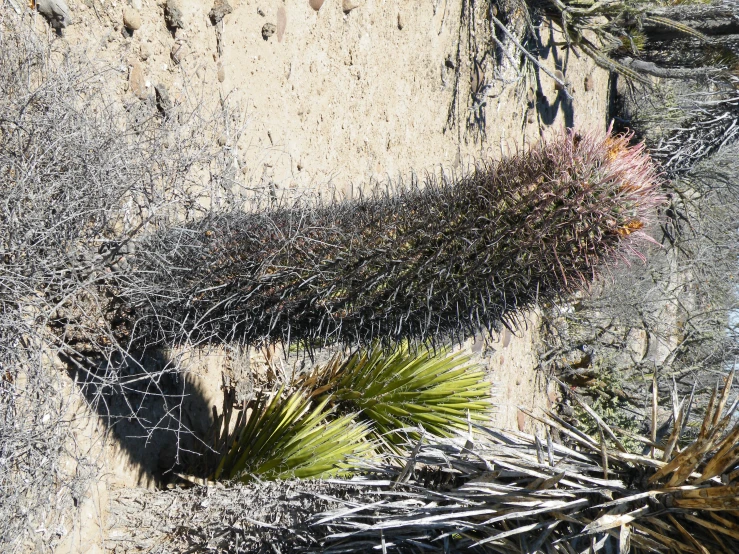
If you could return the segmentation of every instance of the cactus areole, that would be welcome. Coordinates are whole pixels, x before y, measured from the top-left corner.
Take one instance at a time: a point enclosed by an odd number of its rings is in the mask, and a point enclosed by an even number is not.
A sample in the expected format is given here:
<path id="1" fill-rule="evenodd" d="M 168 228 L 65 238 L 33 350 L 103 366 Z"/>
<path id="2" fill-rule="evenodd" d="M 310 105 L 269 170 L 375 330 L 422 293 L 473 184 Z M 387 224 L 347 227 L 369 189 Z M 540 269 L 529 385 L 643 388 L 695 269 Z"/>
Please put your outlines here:
<path id="1" fill-rule="evenodd" d="M 144 240 L 130 282 L 146 279 L 128 289 L 142 291 L 130 296 L 135 323 L 132 333 L 151 344 L 222 340 L 256 344 L 279 342 L 309 345 L 331 343 L 366 344 L 376 339 L 389 342 L 462 339 L 480 331 L 515 325 L 515 311 L 575 289 L 594 277 L 602 264 L 631 251 L 639 240 L 649 240 L 643 232 L 660 200 L 658 174 L 642 145 L 629 146 L 630 136 L 568 132 L 529 150 L 495 163 L 482 163 L 466 175 L 431 178 L 359 199 L 272 209 L 257 213 L 219 213 Z"/>

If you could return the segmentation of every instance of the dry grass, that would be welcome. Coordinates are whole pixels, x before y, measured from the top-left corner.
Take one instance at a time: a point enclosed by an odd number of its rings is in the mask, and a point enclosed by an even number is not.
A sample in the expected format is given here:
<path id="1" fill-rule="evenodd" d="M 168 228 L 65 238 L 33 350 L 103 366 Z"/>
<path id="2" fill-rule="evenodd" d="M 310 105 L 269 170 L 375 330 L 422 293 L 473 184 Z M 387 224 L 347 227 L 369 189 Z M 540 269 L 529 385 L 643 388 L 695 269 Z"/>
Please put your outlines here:
<path id="1" fill-rule="evenodd" d="M 97 64 L 68 49 L 64 42 L 36 33 L 23 18 L 4 6 L 0 25 L 0 397 L 0 549 L 47 551 L 62 539 L 72 507 L 84 498 L 88 486 L 97 476 L 94 462 L 78 457 L 68 418 L 81 390 L 105 418 L 109 394 L 131 395 L 130 367 L 145 373 L 146 367 L 116 336 L 115 328 L 105 325 L 102 308 L 108 304 L 105 283 L 126 269 L 128 253 L 139 234 L 238 200 L 238 186 L 229 178 L 232 158 L 214 139 L 217 133 L 238 132 L 233 112 L 220 106 L 208 109 L 196 91 L 186 90 L 165 119 L 152 102 L 118 101 L 107 87 L 117 80 L 118 68 Z M 163 373 L 177 373 L 180 369 L 173 364 L 144 377 L 158 383 Z M 175 407 L 183 399 L 169 396 L 165 400 Z M 70 458 L 77 469 L 70 475 L 65 467 Z M 136 418 L 136 402 L 132 402 L 128 415 Z M 145 434 L 153 423 L 140 421 Z M 76 377 L 77 391 L 69 377 Z"/>

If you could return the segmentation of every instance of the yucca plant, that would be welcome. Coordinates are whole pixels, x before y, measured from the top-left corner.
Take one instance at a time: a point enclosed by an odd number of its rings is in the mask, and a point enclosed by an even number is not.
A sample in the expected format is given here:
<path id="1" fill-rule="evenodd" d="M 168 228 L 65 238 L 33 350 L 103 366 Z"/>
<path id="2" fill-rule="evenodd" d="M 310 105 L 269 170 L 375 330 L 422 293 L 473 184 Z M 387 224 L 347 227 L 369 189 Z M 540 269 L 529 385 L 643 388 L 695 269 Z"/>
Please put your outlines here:
<path id="1" fill-rule="evenodd" d="M 318 343 L 370 344 L 379 338 L 387 345 L 405 340 L 442 342 L 468 337 L 480 330 L 515 325 L 515 311 L 580 286 L 594 276 L 600 265 L 634 247 L 660 199 L 655 168 L 641 146 L 629 146 L 630 136 L 570 132 L 497 163 L 482 163 L 469 173 L 431 178 L 358 199 L 336 201 L 329 204 L 297 205 L 254 212 L 215 213 L 203 220 L 152 236 L 139 244 L 129 274 L 117 281 L 115 296 L 121 301 L 114 318 L 129 321 L 131 343 L 146 345 L 192 341 L 240 341 L 248 344 L 300 342 L 309 348 Z"/>
<path id="2" fill-rule="evenodd" d="M 591 416 L 601 427 L 594 437 L 550 413 L 537 416 L 546 426 L 538 436 L 477 426 L 480 433 L 474 444 L 465 437 L 445 439 L 428 435 L 409 446 L 414 449 L 402 465 L 363 458 L 357 477 L 316 482 L 295 481 L 215 489 L 195 488 L 155 492 L 127 488 L 117 497 L 119 520 L 128 522 L 121 540 L 140 549 L 144 544 L 154 552 L 180 552 L 205 548 L 238 552 L 258 552 L 278 546 L 282 552 L 361 553 L 444 553 L 567 554 L 586 552 L 625 553 L 728 554 L 736 552 L 739 539 L 739 469 L 737 401 L 727 410 L 732 375 L 720 391 L 716 388 L 696 439 L 686 440 L 682 433 L 690 411 L 690 402 L 674 400 L 673 424 L 663 444 L 641 436 L 641 441 L 654 446 L 654 456 L 629 453 L 619 446 L 620 440 L 591 408 Z M 209 502 L 207 510 L 201 509 L 205 496 Z"/>
<path id="3" fill-rule="evenodd" d="M 488 439 L 475 447 L 452 440 L 434 439 L 419 445 L 404 467 L 376 465 L 375 475 L 332 483 L 377 489 L 372 502 L 363 506 L 354 502 L 347 511 L 339 498 L 334 499 L 340 507 L 314 517 L 316 533 L 325 533 L 321 552 L 364 552 L 393 545 L 395 551 L 535 553 L 543 552 L 668 552 L 698 554 L 735 553 L 739 535 L 739 425 L 735 418 L 738 400 L 726 411 L 733 378 L 733 371 L 720 391 L 716 386 L 696 439 L 686 445 L 682 440 L 691 402 L 677 402 L 677 393 L 673 391 L 673 424 L 664 443 L 641 437 L 656 453 L 649 457 L 627 452 L 616 435 L 590 407 L 585 409 L 599 425 L 598 437 L 590 436 L 551 413 L 537 417 L 546 427 L 546 437 L 481 428 Z M 558 431 L 565 443 L 555 443 L 550 432 Z"/>
<path id="4" fill-rule="evenodd" d="M 375 437 L 395 450 L 410 437 L 419 438 L 416 432 L 401 434 L 400 429 L 421 427 L 438 436 L 451 436 L 468 429 L 472 422 L 485 423 L 489 420 L 491 408 L 491 384 L 485 380 L 485 372 L 470 361 L 470 356 L 462 352 L 452 353 L 446 347 L 433 352 L 421 347 L 413 350 L 405 343 L 393 349 L 385 349 L 378 346 L 358 351 L 344 361 L 337 356 L 327 365 L 319 367 L 306 377 L 300 385 L 311 391 L 311 396 L 328 399 L 343 411 L 357 412 L 359 418 L 370 421 Z"/>
<path id="5" fill-rule="evenodd" d="M 315 404 L 301 390 L 285 398 L 282 388 L 271 397 L 263 395 L 258 399 L 249 418 L 242 410 L 226 452 L 212 476 L 215 480 L 223 479 L 247 481 L 255 477 L 273 479 L 324 477 L 337 472 L 349 456 L 357 456 L 371 448 L 368 438 L 369 428 L 367 424 L 356 421 L 356 414 L 345 414 L 331 419 L 331 410 L 326 408 L 329 397 Z"/>
<path id="6" fill-rule="evenodd" d="M 378 347 L 359 351 L 347 358 L 336 356 L 328 364 L 318 367 L 295 382 L 293 395 L 284 396 L 284 387 L 271 397 L 264 395 L 258 398 L 247 418 L 247 410 L 241 410 L 233 428 L 229 429 L 231 397 L 226 398 L 224 414 L 215 423 L 213 448 L 225 451 L 212 478 L 250 480 L 254 475 L 268 479 L 295 477 L 325 477 L 339 472 L 347 457 L 359 458 L 382 445 L 400 453 L 400 445 L 419 436 L 405 429 L 422 426 L 438 436 L 451 436 L 462 430 L 468 430 L 473 423 L 486 423 L 491 409 L 490 384 L 486 382 L 484 372 L 470 363 L 469 356 L 461 352 L 453 354 L 445 349 L 435 352 L 420 348 L 413 351 L 405 344 L 390 351 Z"/>

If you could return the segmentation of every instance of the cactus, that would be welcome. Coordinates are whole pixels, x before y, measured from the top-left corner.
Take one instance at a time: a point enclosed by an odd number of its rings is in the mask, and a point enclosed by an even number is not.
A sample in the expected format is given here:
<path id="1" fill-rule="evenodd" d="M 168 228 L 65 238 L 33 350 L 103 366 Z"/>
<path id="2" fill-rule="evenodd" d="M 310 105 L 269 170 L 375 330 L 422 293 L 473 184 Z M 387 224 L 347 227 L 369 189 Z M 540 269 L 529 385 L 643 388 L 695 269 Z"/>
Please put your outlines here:
<path id="1" fill-rule="evenodd" d="M 657 172 L 641 145 L 629 146 L 630 136 L 566 132 L 549 141 L 497 163 L 481 163 L 468 174 L 431 178 L 355 200 L 338 200 L 328 204 L 298 205 L 251 213 L 214 213 L 199 221 L 140 240 L 132 271 L 119 282 L 119 295 L 125 298 L 119 315 L 129 318 L 129 339 L 146 345 L 227 340 L 253 344 L 281 342 L 307 345 L 337 343 L 366 345 L 379 338 L 382 342 L 460 340 L 480 331 L 516 326 L 516 311 L 580 287 L 594 276 L 603 263 L 631 249 L 642 239 L 654 208 L 661 200 Z"/>

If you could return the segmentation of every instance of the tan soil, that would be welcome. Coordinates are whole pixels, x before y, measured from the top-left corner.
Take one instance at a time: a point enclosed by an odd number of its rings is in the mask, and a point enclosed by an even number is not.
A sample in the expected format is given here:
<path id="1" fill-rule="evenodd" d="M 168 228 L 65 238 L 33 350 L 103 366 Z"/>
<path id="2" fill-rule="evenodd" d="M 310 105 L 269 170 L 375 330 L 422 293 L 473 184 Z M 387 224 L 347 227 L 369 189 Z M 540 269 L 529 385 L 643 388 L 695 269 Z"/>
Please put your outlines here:
<path id="1" fill-rule="evenodd" d="M 519 77 L 506 61 L 501 75 L 510 85 L 494 79 L 495 65 L 489 59 L 479 71 L 470 61 L 469 51 L 485 52 L 485 17 L 478 13 L 472 46 L 467 23 L 460 22 L 463 0 L 367 0 L 346 14 L 339 0 L 326 0 L 317 13 L 306 0 L 231 0 L 233 12 L 214 28 L 208 17 L 212 1 L 180 0 L 184 28 L 174 33 L 165 26 L 163 0 L 131 0 L 133 6 L 140 4 L 141 27 L 128 38 L 123 33 L 123 11 L 129 4 L 121 1 L 75 0 L 68 2 L 74 23 L 60 39 L 85 50 L 90 59 L 105 60 L 118 70 L 111 84 L 116 96 L 128 100 L 153 96 L 153 84 L 165 83 L 176 104 L 186 94 L 202 93 L 204 102 L 227 100 L 241 109 L 247 126 L 240 143 L 227 136 L 224 142 L 239 168 L 238 182 L 246 189 L 273 186 L 278 190 L 337 191 L 349 195 L 384 180 L 446 169 L 461 169 L 480 159 L 499 158 L 564 127 L 605 127 L 609 76 L 584 56 L 569 55 L 565 76 L 575 97 L 570 106 L 543 71 Z M 550 404 L 544 377 L 536 371 L 537 316 L 533 314 L 526 328 L 512 336 L 507 332 L 490 344 L 480 340 L 470 347 L 481 354 L 497 386 L 495 426 L 533 431 L 532 423 L 516 407 L 547 408 Z M 76 522 L 59 552 L 101 552 L 105 533 L 107 493 L 117 487 L 151 485 L 146 469 L 135 463 L 109 438 L 105 440 L 99 424 L 92 422 L 80 430 L 80 442 L 104 470 L 104 479 L 81 505 Z M 207 401 L 221 408 L 222 357 L 205 355 L 192 369 Z M 491 84 L 483 128 L 468 129 L 471 88 Z M 545 26 L 541 29 L 544 64 L 552 70 L 566 55 L 553 44 L 563 38 Z M 529 96 L 541 85 L 536 110 L 528 107 Z M 273 24 L 276 32 L 264 41 L 263 27 Z M 39 29 L 47 26 L 38 16 Z"/>

